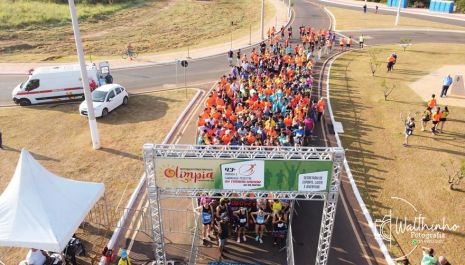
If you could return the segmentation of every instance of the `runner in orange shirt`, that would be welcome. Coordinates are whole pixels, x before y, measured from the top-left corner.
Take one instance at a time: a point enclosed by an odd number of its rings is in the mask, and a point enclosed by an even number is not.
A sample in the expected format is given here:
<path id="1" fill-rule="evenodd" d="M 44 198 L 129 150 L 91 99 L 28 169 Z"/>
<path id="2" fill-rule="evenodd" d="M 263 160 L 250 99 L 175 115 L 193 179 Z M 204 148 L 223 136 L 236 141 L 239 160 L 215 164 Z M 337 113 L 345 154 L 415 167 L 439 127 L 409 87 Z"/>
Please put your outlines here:
<path id="1" fill-rule="evenodd" d="M 326 104 L 323 97 L 317 102 L 318 112 L 318 116 L 317 121 L 320 121 L 325 109 Z"/>
<path id="2" fill-rule="evenodd" d="M 435 94 L 432 94 L 432 96 L 430 100 L 428 100 L 427 105 L 429 108 L 433 109 L 435 106 L 436 108 L 437 102 L 435 98 Z"/>

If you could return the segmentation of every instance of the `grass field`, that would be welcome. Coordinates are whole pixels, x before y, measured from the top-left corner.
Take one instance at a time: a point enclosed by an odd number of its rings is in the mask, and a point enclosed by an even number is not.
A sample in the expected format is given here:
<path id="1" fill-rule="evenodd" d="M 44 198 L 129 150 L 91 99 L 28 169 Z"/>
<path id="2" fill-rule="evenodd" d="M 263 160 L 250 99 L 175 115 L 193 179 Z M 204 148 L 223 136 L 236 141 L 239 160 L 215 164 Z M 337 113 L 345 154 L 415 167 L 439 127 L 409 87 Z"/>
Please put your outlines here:
<path id="1" fill-rule="evenodd" d="M 374 77 L 371 76 L 367 50 L 350 52 L 336 60 L 331 71 L 331 102 L 335 115 L 335 120 L 343 122 L 344 132 L 341 139 L 347 155 L 350 166 L 365 202 L 373 216 L 380 219 L 393 208 L 393 216 L 404 219 L 404 215 L 412 225 L 413 217 L 420 214 L 426 218 L 424 222 L 430 225 L 434 223 L 442 224 L 444 217 L 446 224 L 460 224 L 459 230 L 444 233 L 445 237 L 438 242 L 428 241 L 410 233 L 399 233 L 393 232 L 404 253 L 413 252 L 409 257 L 412 264 L 419 264 L 421 251 L 413 248 L 420 246 L 435 247 L 437 255 L 445 255 L 452 264 L 465 264 L 465 222 L 465 183 L 456 191 L 449 190 L 447 178 L 441 164 L 454 160 L 456 167 L 465 157 L 465 108 L 451 107 L 449 119 L 444 128 L 445 132 L 435 137 L 429 132 L 420 132 L 420 115 L 417 115 L 417 126 L 410 140 L 411 147 L 403 147 L 404 129 L 399 113 L 422 112 L 425 108 L 425 104 L 416 93 L 409 88 L 409 83 L 445 65 L 462 64 L 465 59 L 465 45 L 449 45 L 447 50 L 442 49 L 443 44 L 417 44 L 403 52 L 399 46 L 383 46 L 374 48 L 379 58 L 383 60 L 392 52 L 396 51 L 399 57 L 393 73 L 387 73 L 384 62 Z M 381 85 L 384 79 L 389 86 L 397 85 L 386 102 Z M 406 203 L 392 197 L 401 197 L 414 205 L 419 212 L 414 212 Z M 401 254 L 397 248 L 391 248 L 395 255 Z"/>
<path id="2" fill-rule="evenodd" d="M 146 53 L 154 53 L 177 50 L 181 48 L 193 47 L 228 42 L 232 30 L 235 38 L 248 35 L 250 26 L 253 31 L 258 29 L 260 17 L 260 0 L 240 0 L 234 1 L 224 0 L 206 1 L 184 0 L 148 0 L 139 5 L 127 8 L 98 18 L 92 17 L 80 21 L 80 27 L 86 56 L 112 58 L 121 58 L 122 51 L 126 49 L 129 42 L 139 54 Z M 69 61 L 75 59 L 75 49 L 71 23 L 67 22 L 56 25 L 40 25 L 21 29 L 0 31 L 0 51 L 2 55 L 1 62 L 36 61 Z M 266 19 L 273 18 L 276 12 L 272 4 L 266 1 Z M 234 21 L 234 26 L 229 25 Z"/>
<path id="3" fill-rule="evenodd" d="M 143 172 L 142 147 L 144 143 L 161 143 L 173 124 L 195 92 L 194 90 L 188 90 L 188 99 L 184 89 L 182 90 L 153 93 L 135 96 L 131 96 L 129 105 L 121 107 L 111 113 L 106 118 L 98 120 L 98 127 L 101 139 L 102 149 L 94 151 L 91 144 L 87 119 L 78 114 L 78 104 L 56 105 L 48 105 L 24 108 L 17 107 L 0 109 L 0 128 L 3 134 L 3 143 L 6 150 L 0 150 L 0 194 L 4 190 L 14 172 L 21 148 L 27 148 L 39 162 L 45 167 L 56 174 L 64 177 L 86 181 L 103 182 L 106 188 L 105 196 L 111 210 L 115 209 L 120 201 L 123 208 Z M 7 264 L 18 264 L 21 258 L 25 258 L 25 250 L 14 248 L 10 249 L 0 248 L 0 260 Z M 93 242 L 98 249 L 89 249 L 95 251 L 101 251 L 100 246 Z M 108 239 L 103 238 L 99 240 L 104 244 Z M 112 235 L 108 231 L 106 236 Z"/>
<path id="4" fill-rule="evenodd" d="M 10 30 L 30 27 L 34 28 L 38 26 L 49 26 L 65 24 L 70 20 L 70 14 L 69 7 L 67 3 L 60 4 L 51 2 L 47 2 L 22 0 L 0 0 L 0 30 Z M 81 20 L 93 19 L 94 20 L 103 18 L 123 9 L 140 6 L 144 4 L 145 0 L 130 0 L 123 3 L 116 3 L 104 5 L 102 4 L 84 4 L 76 3 L 78 19 Z"/>
<path id="5" fill-rule="evenodd" d="M 364 14 L 361 9 L 359 11 L 341 8 L 331 7 L 327 7 L 334 15 L 336 19 L 336 29 L 339 30 L 362 29 L 373 28 L 395 28 L 394 24 L 395 20 L 395 15 L 376 14 L 371 12 Z M 446 29 L 461 30 L 465 30 L 464 27 L 418 19 L 406 17 L 401 17 L 398 27 L 403 28 L 411 27 Z"/>

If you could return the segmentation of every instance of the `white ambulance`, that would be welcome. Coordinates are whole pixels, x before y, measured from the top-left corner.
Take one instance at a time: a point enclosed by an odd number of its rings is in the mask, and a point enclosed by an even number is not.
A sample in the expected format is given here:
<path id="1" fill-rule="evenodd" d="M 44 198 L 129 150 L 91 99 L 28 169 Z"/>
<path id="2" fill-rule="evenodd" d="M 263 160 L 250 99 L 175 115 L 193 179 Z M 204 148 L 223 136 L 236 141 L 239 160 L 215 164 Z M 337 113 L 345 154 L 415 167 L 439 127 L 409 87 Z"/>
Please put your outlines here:
<path id="1" fill-rule="evenodd" d="M 53 67 L 39 67 L 30 71 L 28 79 L 13 89 L 12 94 L 12 98 L 15 103 L 24 106 L 34 104 L 84 99 L 84 92 L 82 87 L 81 74 L 79 65 L 64 65 Z M 110 74 L 109 62 L 101 62 L 98 67 L 94 64 L 87 65 L 87 73 L 91 90 L 107 83 L 112 83 L 112 78 Z"/>

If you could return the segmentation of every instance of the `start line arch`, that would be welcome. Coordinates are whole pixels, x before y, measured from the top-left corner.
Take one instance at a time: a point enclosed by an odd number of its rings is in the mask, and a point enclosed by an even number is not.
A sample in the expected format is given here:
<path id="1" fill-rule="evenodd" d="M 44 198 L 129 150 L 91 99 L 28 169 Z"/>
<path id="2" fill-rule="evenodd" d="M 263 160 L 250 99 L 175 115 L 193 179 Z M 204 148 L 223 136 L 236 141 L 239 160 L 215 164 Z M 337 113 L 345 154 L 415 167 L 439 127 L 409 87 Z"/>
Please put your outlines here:
<path id="1" fill-rule="evenodd" d="M 344 152 L 343 148 L 307 147 L 245 146 L 145 144 L 143 148 L 146 179 L 150 213 L 152 221 L 152 234 L 154 245 L 155 265 L 166 265 L 166 255 L 164 246 L 163 223 L 160 202 L 160 196 L 192 198 L 202 196 L 244 199 L 252 197 L 259 198 L 265 196 L 281 199 L 322 201 L 324 203 L 315 265 L 322 265 L 327 264 L 340 186 L 340 174 L 343 168 Z"/>

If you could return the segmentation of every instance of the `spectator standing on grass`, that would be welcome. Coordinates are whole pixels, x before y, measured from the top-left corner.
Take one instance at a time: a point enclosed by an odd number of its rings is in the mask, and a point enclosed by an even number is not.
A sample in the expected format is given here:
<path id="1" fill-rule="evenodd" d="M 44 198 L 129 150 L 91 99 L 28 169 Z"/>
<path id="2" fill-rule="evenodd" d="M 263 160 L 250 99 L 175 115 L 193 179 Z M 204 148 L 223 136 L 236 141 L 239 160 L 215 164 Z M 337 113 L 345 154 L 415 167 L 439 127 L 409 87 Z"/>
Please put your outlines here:
<path id="1" fill-rule="evenodd" d="M 359 36 L 359 47 L 362 48 L 364 47 L 364 38 L 363 34 Z"/>
<path id="2" fill-rule="evenodd" d="M 443 132 L 443 128 L 446 121 L 447 121 L 447 117 L 449 114 L 448 106 L 445 106 L 444 109 L 445 110 L 441 112 L 440 121 L 440 129 L 438 130 L 441 134 Z"/>
<path id="3" fill-rule="evenodd" d="M 367 13 L 367 6 L 365 3 L 363 7 L 363 12 L 366 13 Z"/>
<path id="4" fill-rule="evenodd" d="M 434 258 L 434 249 L 432 248 L 422 247 L 423 253 L 423 257 L 421 261 L 421 265 L 436 265 L 437 261 L 436 262 L 436 258 Z"/>
<path id="5" fill-rule="evenodd" d="M 396 53 L 392 53 L 392 55 L 391 55 L 394 59 L 392 67 L 392 70 L 394 70 L 394 67 L 397 61 L 397 54 Z"/>
<path id="6" fill-rule="evenodd" d="M 2 137 L 2 133 L 0 130 L 0 149 L 3 149 Z"/>
<path id="7" fill-rule="evenodd" d="M 406 121 L 405 122 L 405 137 L 403 145 L 405 147 L 409 146 L 408 145 L 408 139 L 413 133 L 413 131 L 415 127 L 414 117 L 408 117 Z"/>
<path id="8" fill-rule="evenodd" d="M 440 97 L 446 97 L 447 93 L 448 90 L 453 81 L 453 80 L 450 74 L 444 78 L 443 81 L 442 91 L 441 92 Z"/>
<path id="9" fill-rule="evenodd" d="M 393 70 L 393 66 L 395 62 L 395 58 L 391 55 L 392 56 L 388 57 L 387 62 L 387 71 L 390 72 Z"/>
<path id="10" fill-rule="evenodd" d="M 422 119 L 422 126 L 421 131 L 425 131 L 426 126 L 427 128 L 427 123 L 431 120 L 432 116 L 431 108 L 430 107 L 426 107 L 428 108 L 423 112 Z"/>
<path id="11" fill-rule="evenodd" d="M 376 5 L 375 10 L 375 14 L 378 14 L 378 9 L 379 9 L 378 5 Z"/>

